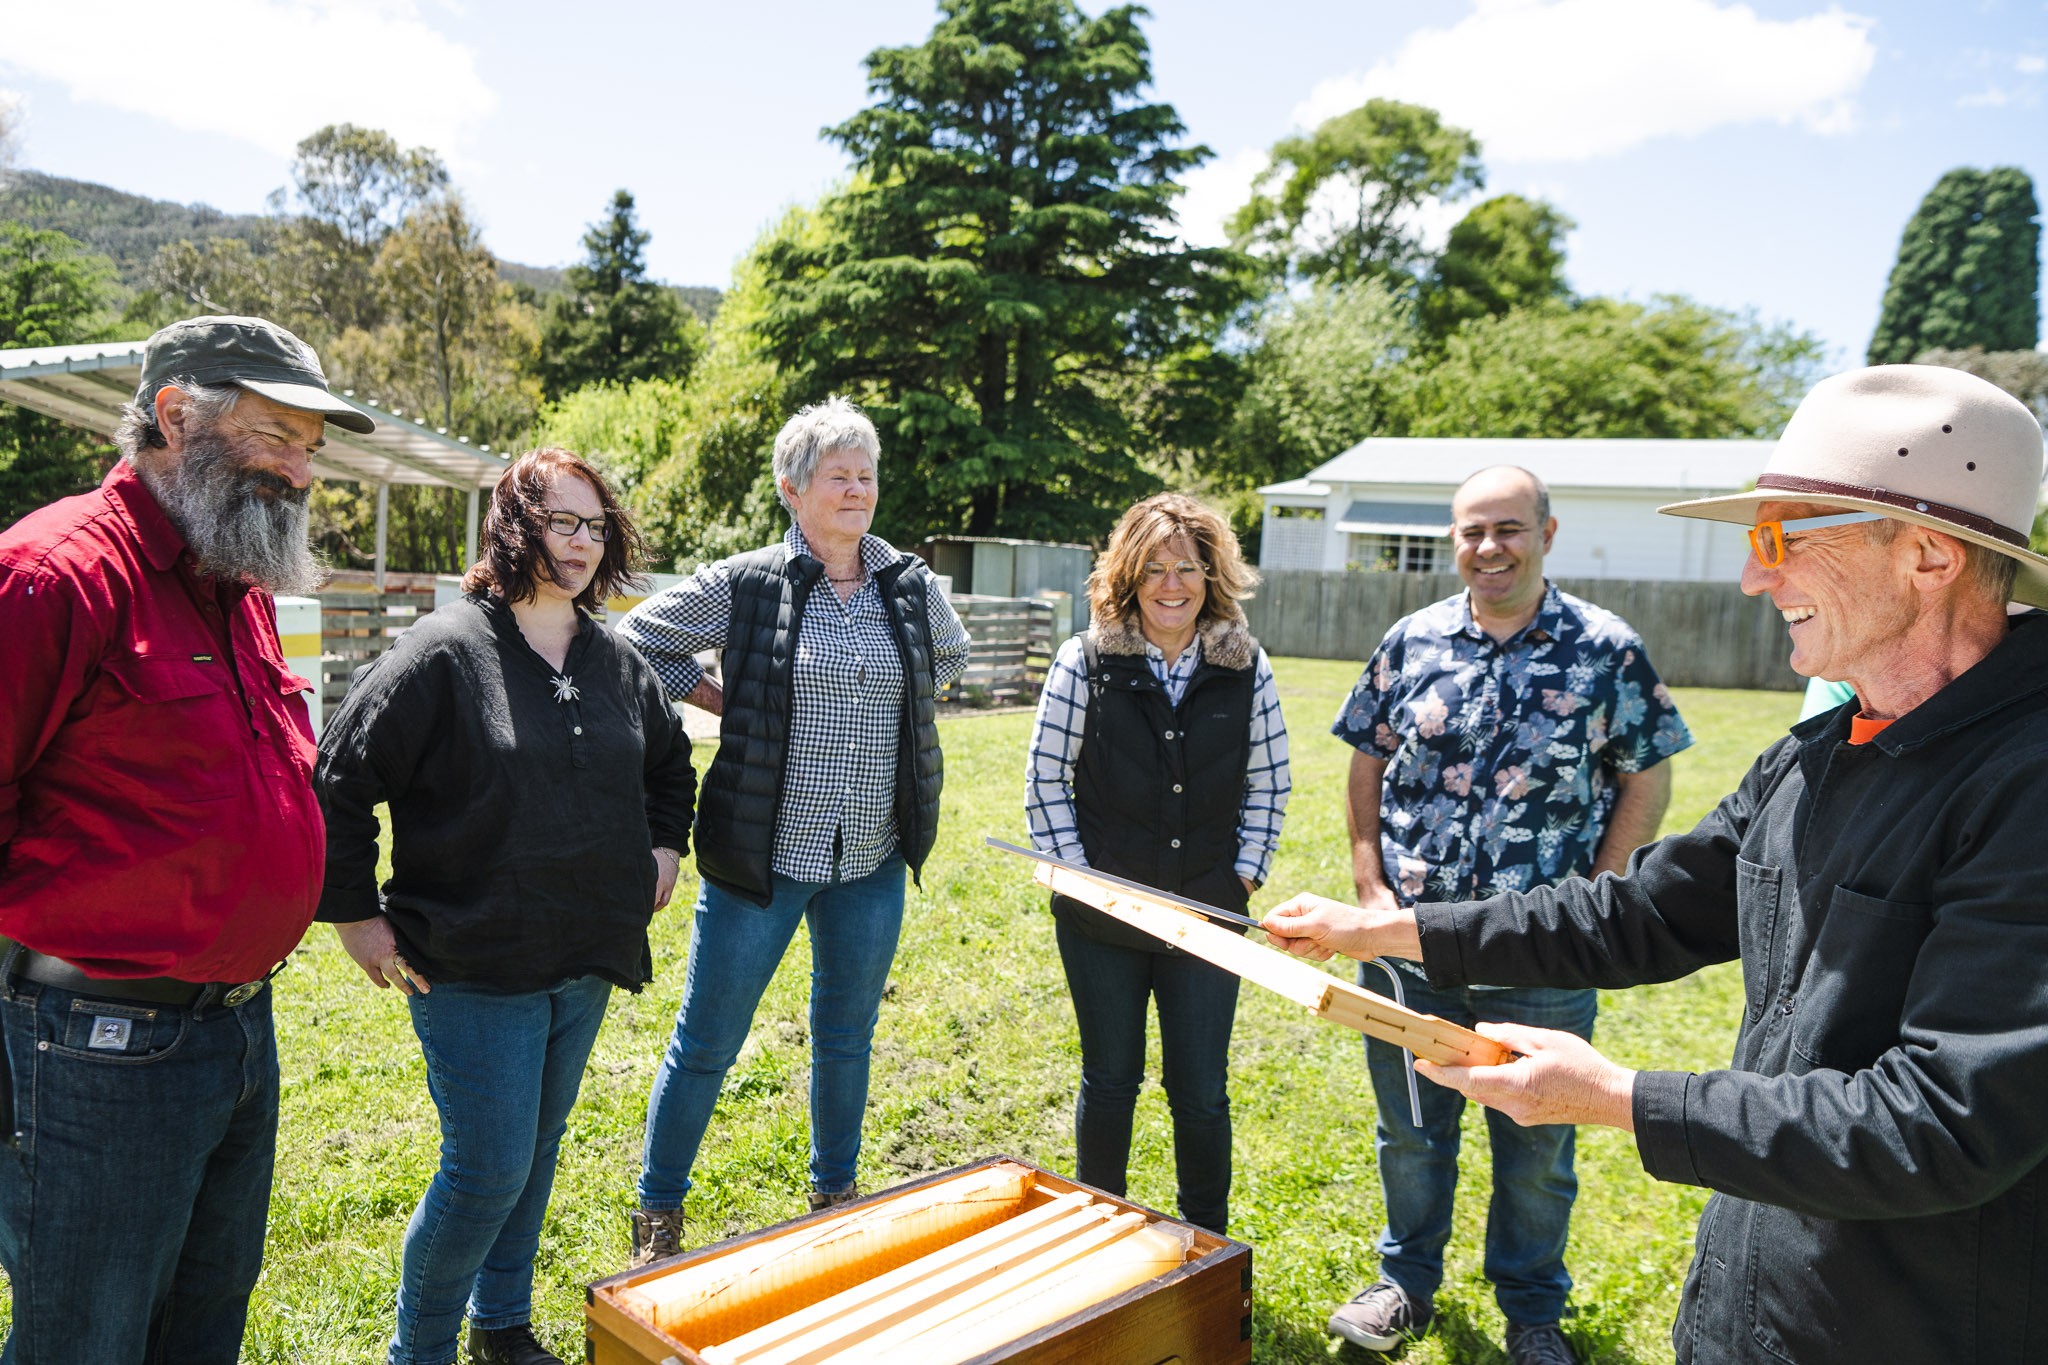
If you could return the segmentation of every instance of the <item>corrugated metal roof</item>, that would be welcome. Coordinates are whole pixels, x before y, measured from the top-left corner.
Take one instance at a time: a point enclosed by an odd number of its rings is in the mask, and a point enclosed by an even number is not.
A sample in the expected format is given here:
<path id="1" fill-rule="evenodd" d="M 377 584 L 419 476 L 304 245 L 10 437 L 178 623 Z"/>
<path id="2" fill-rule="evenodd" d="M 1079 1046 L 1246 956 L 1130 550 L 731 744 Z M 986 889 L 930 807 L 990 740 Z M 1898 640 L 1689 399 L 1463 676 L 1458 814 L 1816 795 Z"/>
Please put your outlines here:
<path id="1" fill-rule="evenodd" d="M 1703 493 L 1742 490 L 1762 472 L 1776 443 L 1766 440 L 1567 439 L 1553 438 L 1369 438 L 1297 479 L 1259 489 L 1263 493 L 1284 495 L 1308 493 L 1307 483 L 1457 485 L 1472 473 L 1492 465 L 1511 464 L 1528 468 L 1554 488 L 1636 488 Z"/>
<path id="2" fill-rule="evenodd" d="M 313 462 L 314 473 L 324 478 L 373 483 L 435 484 L 466 489 L 493 487 L 510 463 L 508 458 L 438 428 L 431 428 L 344 391 L 339 396 L 377 421 L 377 430 L 365 436 L 328 425 L 325 445 Z M 124 342 L 0 350 L 0 398 L 105 435 L 111 434 L 140 380 L 143 342 Z"/>
<path id="3" fill-rule="evenodd" d="M 1450 504 L 1441 504 L 1358 500 L 1351 502 L 1335 526 L 1336 530 L 1344 532 L 1437 536 L 1448 534 L 1454 520 Z"/>

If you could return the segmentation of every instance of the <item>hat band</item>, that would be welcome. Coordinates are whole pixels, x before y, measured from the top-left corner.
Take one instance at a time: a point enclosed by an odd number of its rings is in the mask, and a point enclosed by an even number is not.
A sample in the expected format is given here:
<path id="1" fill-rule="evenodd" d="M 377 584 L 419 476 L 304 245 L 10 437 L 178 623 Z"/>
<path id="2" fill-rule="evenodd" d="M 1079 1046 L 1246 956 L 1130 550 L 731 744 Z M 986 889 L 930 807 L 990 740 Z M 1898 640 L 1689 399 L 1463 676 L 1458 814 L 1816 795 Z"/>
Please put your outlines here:
<path id="1" fill-rule="evenodd" d="M 1764 474 L 1756 480 L 1756 489 L 1815 494 L 1828 497 L 1847 497 L 1876 502 L 1929 515 L 1976 533 L 1990 536 L 2022 549 L 2029 547 L 2028 536 L 1986 517 L 1947 505 L 1883 489 L 1787 475 Z"/>

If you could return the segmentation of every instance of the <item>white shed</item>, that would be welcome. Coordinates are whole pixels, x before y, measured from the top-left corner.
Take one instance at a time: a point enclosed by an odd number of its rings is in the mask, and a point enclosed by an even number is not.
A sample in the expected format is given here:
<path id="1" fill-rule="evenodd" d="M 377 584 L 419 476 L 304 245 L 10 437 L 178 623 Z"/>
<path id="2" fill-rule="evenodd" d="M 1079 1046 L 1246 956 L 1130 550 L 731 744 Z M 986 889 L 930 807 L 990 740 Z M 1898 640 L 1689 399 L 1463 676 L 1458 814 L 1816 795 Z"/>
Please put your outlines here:
<path id="1" fill-rule="evenodd" d="M 1651 580 L 1729 581 L 1739 574 L 1748 546 L 1741 526 L 1657 515 L 1657 506 L 1687 498 L 1744 490 L 1763 470 L 1775 443 L 1767 440 L 1561 439 L 1539 438 L 1369 438 L 1297 479 L 1265 486 L 1260 565 L 1267 569 L 1452 571 L 1448 533 L 1452 494 L 1468 475 L 1492 465 L 1520 465 L 1546 481 L 1559 530 L 1545 568 L 1551 577 Z"/>

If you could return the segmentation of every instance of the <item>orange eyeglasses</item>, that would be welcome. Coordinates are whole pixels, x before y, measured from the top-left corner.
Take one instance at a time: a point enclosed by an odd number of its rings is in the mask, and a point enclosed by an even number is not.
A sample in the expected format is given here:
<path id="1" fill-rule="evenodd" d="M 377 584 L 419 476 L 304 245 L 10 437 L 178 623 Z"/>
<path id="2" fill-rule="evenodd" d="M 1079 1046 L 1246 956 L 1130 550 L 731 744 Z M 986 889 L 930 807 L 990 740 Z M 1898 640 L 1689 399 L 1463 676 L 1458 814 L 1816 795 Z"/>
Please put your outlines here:
<path id="1" fill-rule="evenodd" d="M 1775 567 L 1783 562 L 1787 547 L 1787 532 L 1804 531 L 1886 519 L 1883 514 L 1860 512 L 1787 520 L 1764 521 L 1749 530 L 1749 539 L 1760 566 L 1768 568 Z"/>

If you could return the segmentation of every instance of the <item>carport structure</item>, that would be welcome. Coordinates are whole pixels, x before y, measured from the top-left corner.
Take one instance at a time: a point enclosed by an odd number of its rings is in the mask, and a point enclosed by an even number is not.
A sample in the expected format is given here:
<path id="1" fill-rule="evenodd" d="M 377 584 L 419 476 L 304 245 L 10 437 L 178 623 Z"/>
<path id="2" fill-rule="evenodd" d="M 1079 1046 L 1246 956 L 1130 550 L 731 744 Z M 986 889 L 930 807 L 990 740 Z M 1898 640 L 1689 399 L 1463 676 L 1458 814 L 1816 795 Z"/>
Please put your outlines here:
<path id="1" fill-rule="evenodd" d="M 375 577 L 379 590 L 385 585 L 388 493 L 391 484 L 429 484 L 463 489 L 467 493 L 462 563 L 471 563 L 475 553 L 479 491 L 494 487 L 510 463 L 508 458 L 439 428 L 432 428 L 359 397 L 351 390 L 337 395 L 378 423 L 375 431 L 363 436 L 328 424 L 325 447 L 311 460 L 316 477 L 373 484 L 376 488 Z M 0 398 L 110 438 L 140 381 L 144 342 L 121 342 L 0 350 Z"/>

